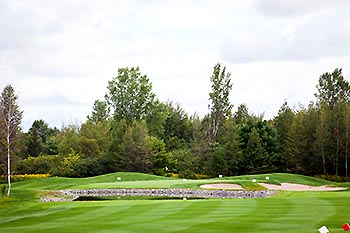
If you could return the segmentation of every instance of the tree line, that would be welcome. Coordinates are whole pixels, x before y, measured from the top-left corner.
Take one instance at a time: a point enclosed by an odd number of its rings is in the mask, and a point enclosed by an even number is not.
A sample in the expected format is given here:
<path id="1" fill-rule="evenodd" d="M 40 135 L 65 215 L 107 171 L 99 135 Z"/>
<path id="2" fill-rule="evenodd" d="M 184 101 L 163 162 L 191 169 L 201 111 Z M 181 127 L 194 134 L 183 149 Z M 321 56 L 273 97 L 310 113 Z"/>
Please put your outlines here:
<path id="1" fill-rule="evenodd" d="M 311 101 L 308 106 L 290 107 L 286 101 L 273 119 L 266 120 L 261 116 L 250 113 L 246 104 L 241 104 L 235 113 L 229 99 L 232 87 L 231 74 L 219 63 L 214 66 L 210 79 L 211 89 L 209 96 L 209 113 L 203 117 L 187 114 L 180 104 L 171 102 L 161 102 L 153 92 L 151 83 L 146 75 L 142 74 L 138 67 L 120 68 L 116 77 L 109 81 L 104 99 L 95 101 L 91 113 L 81 125 L 68 125 L 59 129 L 50 127 L 44 120 L 35 120 L 28 132 L 21 132 L 20 125 L 22 114 L 17 102 L 17 98 L 11 85 L 6 86 L 1 94 L 0 111 L 0 123 L 1 127 L 0 138 L 0 175 L 10 178 L 9 174 L 49 173 L 53 175 L 71 177 L 85 177 L 120 171 L 131 171 L 149 173 L 160 175 L 169 175 L 175 173 L 187 178 L 225 176 L 277 172 L 286 172 L 310 175 L 335 175 L 348 178 L 348 162 L 350 135 L 350 111 L 349 82 L 343 78 L 342 69 L 336 69 L 332 72 L 320 75 L 316 88 L 315 101 Z M 9 115 L 13 116 L 10 121 Z"/>

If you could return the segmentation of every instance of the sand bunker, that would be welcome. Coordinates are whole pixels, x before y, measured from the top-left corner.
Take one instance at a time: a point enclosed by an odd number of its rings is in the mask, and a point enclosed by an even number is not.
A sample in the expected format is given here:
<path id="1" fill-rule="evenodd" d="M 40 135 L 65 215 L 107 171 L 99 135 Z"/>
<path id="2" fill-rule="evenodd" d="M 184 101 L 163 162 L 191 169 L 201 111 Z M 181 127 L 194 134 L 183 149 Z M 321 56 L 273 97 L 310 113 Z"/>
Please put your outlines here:
<path id="1" fill-rule="evenodd" d="M 281 185 L 277 185 L 264 183 L 257 183 L 260 185 L 270 190 L 280 190 L 299 191 L 331 191 L 344 190 L 347 188 L 339 187 L 328 187 L 324 185 L 325 186 L 311 186 L 299 184 L 287 183 L 281 183 Z"/>
<path id="2" fill-rule="evenodd" d="M 214 184 L 209 184 L 201 185 L 200 188 L 215 189 L 235 189 L 235 190 L 239 189 L 243 189 L 240 185 L 236 184 L 224 183 L 218 183 Z"/>
<path id="3" fill-rule="evenodd" d="M 281 183 L 281 185 L 270 184 L 264 183 L 257 183 L 260 185 L 270 190 L 276 190 L 297 191 L 333 191 L 344 190 L 347 188 L 341 187 L 330 187 L 323 185 L 325 186 L 311 186 L 299 184 L 287 183 Z M 213 189 L 227 189 L 240 190 L 244 189 L 239 185 L 238 184 L 222 183 L 217 183 L 215 184 L 209 184 L 201 185 L 200 188 Z"/>

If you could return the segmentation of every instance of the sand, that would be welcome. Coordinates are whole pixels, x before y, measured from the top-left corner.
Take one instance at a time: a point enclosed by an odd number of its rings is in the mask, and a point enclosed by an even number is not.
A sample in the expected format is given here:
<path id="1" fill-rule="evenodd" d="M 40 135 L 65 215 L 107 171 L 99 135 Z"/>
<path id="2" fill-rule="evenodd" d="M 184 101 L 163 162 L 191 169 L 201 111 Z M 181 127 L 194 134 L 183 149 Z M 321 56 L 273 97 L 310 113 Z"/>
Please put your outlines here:
<path id="1" fill-rule="evenodd" d="M 311 186 L 299 184 L 287 183 L 281 183 L 281 185 L 277 185 L 264 183 L 257 183 L 260 185 L 265 187 L 270 190 L 280 190 L 299 191 L 331 191 L 344 190 L 347 188 L 339 187 L 329 187 L 324 185 L 322 186 Z"/>
<path id="2" fill-rule="evenodd" d="M 331 191 L 344 190 L 347 188 L 339 187 L 330 187 L 323 185 L 325 186 L 311 186 L 299 184 L 287 183 L 281 183 L 281 185 L 270 184 L 264 183 L 257 183 L 260 185 L 270 190 L 279 190 L 300 191 Z M 240 185 L 236 184 L 222 183 L 218 183 L 214 184 L 207 184 L 199 186 L 202 188 L 213 189 L 230 189 L 239 190 L 243 189 Z"/>
<path id="3" fill-rule="evenodd" d="M 239 190 L 243 189 L 240 185 L 236 184 L 224 183 L 217 183 L 215 184 L 209 184 L 201 185 L 200 188 L 215 189 L 230 189 Z"/>

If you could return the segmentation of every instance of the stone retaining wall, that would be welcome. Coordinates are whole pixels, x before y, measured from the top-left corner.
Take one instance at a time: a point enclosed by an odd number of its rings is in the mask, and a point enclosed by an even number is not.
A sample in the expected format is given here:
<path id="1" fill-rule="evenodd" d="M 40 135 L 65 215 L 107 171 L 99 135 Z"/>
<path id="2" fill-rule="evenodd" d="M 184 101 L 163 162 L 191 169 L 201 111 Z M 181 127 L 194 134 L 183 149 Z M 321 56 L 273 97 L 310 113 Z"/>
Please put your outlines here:
<path id="1" fill-rule="evenodd" d="M 52 201 L 71 201 L 76 199 L 80 197 L 93 197 L 114 196 L 119 197 L 128 196 L 151 196 L 164 197 L 187 198 L 264 198 L 272 195 L 276 192 L 267 190 L 257 191 L 237 191 L 215 190 L 207 190 L 185 189 L 90 189 L 86 190 L 63 190 L 57 191 L 57 194 L 53 197 L 42 197 L 41 201 L 45 202 Z"/>

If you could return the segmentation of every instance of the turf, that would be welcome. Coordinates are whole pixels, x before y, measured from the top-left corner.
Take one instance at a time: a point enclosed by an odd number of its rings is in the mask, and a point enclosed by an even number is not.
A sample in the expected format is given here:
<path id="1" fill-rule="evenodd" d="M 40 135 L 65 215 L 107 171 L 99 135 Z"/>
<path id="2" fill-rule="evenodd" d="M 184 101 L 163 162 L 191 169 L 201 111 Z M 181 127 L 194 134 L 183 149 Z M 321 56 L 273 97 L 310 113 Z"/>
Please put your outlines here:
<path id="1" fill-rule="evenodd" d="M 40 203 L 37 196 L 40 190 L 58 189 L 80 187 L 100 187 L 125 185 L 132 188 L 141 186 L 148 187 L 156 186 L 163 188 L 176 186 L 181 187 L 188 186 L 193 189 L 202 183 L 228 182 L 233 183 L 242 183 L 249 187 L 257 187 L 250 179 L 254 178 L 266 182 L 266 176 L 270 176 L 269 183 L 289 182 L 313 185 L 333 184 L 332 183 L 314 178 L 287 174 L 274 174 L 251 176 L 229 177 L 221 179 L 201 180 L 187 180 L 166 178 L 133 173 L 116 173 L 103 176 L 83 179 L 49 178 L 13 183 L 13 194 L 11 198 L 0 198 L 0 232 L 8 233 L 17 232 L 71 232 L 75 233 L 110 232 L 248 232 L 283 232 L 292 233 L 318 232 L 318 228 L 325 225 L 329 228 L 330 232 L 343 232 L 341 225 L 349 221 L 350 213 L 348 206 L 350 199 L 350 192 L 346 191 L 330 192 L 290 192 L 284 191 L 273 197 L 262 199 L 235 199 L 165 200 L 122 200 L 51 203 Z M 123 177 L 120 182 L 115 181 L 118 176 Z"/>

